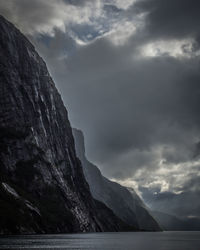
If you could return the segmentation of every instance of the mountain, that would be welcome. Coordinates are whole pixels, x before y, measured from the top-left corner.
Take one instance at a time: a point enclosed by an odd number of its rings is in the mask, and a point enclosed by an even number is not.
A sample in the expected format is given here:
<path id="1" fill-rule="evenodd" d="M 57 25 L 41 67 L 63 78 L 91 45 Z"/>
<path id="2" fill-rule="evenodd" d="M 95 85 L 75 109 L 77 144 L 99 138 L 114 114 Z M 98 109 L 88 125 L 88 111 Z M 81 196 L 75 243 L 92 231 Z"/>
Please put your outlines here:
<path id="1" fill-rule="evenodd" d="M 16 28 L 0 15 L 0 135 L 0 234 L 29 233 L 54 233 L 108 231 L 122 231 L 131 229 L 127 225 L 117 218 L 111 210 L 102 203 L 93 199 L 83 173 L 81 163 L 76 156 L 73 136 L 66 109 L 44 62 L 28 39 Z"/>
<path id="2" fill-rule="evenodd" d="M 200 231 L 200 219 L 198 218 L 187 218 L 183 219 L 179 218 L 176 216 L 168 214 L 161 212 L 156 211 L 152 211 L 152 213 L 154 217 L 159 223 L 162 228 L 167 231 Z"/>
<path id="3" fill-rule="evenodd" d="M 91 192 L 94 198 L 106 204 L 109 208 L 113 210 L 115 214 L 125 222 L 130 225 L 135 227 L 139 230 L 153 231 L 157 231 L 161 230 L 157 222 L 151 215 L 146 207 L 142 201 L 133 189 L 129 189 L 120 185 L 120 184 L 111 181 L 103 176 L 100 171 L 95 165 L 88 161 L 85 155 L 84 137 L 82 132 L 77 129 L 73 129 L 73 133 L 75 140 L 75 144 L 76 152 L 78 156 L 82 163 L 84 173 L 87 181 L 90 187 Z"/>

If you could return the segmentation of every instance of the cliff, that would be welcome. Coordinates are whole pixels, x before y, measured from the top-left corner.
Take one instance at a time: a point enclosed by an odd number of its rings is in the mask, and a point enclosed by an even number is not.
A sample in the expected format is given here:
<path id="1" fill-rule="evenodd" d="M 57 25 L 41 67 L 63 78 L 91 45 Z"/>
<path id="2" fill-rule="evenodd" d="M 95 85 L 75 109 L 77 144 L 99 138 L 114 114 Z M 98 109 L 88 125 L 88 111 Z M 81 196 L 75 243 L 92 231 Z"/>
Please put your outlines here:
<path id="1" fill-rule="evenodd" d="M 21 233 L 54 233 L 108 231 L 121 231 L 131 229 L 113 214 L 110 209 L 100 202 L 93 199 L 83 174 L 81 164 L 76 156 L 73 136 L 66 109 L 44 62 L 33 46 L 19 30 L 1 16 L 0 17 L 0 133 L 0 234 Z"/>

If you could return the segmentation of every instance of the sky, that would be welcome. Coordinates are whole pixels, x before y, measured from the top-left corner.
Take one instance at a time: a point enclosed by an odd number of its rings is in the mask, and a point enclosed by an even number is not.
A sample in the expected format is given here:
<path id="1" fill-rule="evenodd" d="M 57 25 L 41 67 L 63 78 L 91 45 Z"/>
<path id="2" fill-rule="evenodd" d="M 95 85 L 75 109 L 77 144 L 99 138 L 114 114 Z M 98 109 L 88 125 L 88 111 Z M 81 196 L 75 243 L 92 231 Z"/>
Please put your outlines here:
<path id="1" fill-rule="evenodd" d="M 200 76 L 200 0 L 47 0 L 0 0 L 0 13 L 18 27 L 32 42 L 45 60 L 52 76 L 67 108 L 72 126 L 81 129 L 85 136 L 87 157 L 100 168 L 105 176 L 126 186 L 134 187 L 152 209 L 190 218 L 200 217 Z"/>

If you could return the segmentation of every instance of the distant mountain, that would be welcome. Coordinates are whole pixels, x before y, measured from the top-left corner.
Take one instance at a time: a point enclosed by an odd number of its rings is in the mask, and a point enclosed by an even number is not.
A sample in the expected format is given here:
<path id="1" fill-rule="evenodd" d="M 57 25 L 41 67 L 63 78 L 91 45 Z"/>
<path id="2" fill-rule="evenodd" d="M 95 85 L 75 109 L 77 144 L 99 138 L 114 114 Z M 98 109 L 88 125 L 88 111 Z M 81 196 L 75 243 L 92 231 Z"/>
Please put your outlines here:
<path id="1" fill-rule="evenodd" d="M 84 137 L 82 131 L 75 129 L 73 129 L 73 132 L 75 140 L 75 144 L 76 152 L 82 163 L 84 173 L 90 187 L 91 192 L 94 198 L 104 203 L 113 210 L 115 214 L 125 222 L 130 225 L 135 227 L 139 230 L 145 230 L 156 231 L 160 230 L 159 225 L 149 212 L 142 201 L 133 189 L 129 189 L 120 185 L 120 184 L 111 181 L 103 176 L 100 171 L 95 165 L 88 161 L 85 155 Z"/>
<path id="2" fill-rule="evenodd" d="M 115 216 L 112 211 L 102 203 L 93 199 L 83 173 L 80 161 L 76 156 L 72 131 L 64 105 L 44 62 L 33 46 L 22 33 L 0 15 L 0 140 L 0 234 L 29 233 L 53 233 L 109 231 L 123 231 L 131 228 Z"/>
<path id="3" fill-rule="evenodd" d="M 199 231 L 200 229 L 200 219 L 198 218 L 193 218 L 181 219 L 175 216 L 160 212 L 156 211 L 153 211 L 151 212 L 154 217 L 159 223 L 161 227 L 165 230 L 170 231 Z"/>

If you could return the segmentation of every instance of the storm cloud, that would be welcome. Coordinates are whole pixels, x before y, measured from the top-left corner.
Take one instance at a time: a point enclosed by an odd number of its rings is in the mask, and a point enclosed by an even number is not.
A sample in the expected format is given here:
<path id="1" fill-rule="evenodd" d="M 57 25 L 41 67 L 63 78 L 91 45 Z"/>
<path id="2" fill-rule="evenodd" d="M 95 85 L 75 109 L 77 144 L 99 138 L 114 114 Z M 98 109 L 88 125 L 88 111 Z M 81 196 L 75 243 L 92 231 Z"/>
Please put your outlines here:
<path id="1" fill-rule="evenodd" d="M 200 2 L 197 0 L 171 0 L 167 1 L 153 0 L 142 0 L 137 2 L 137 6 L 133 6 L 138 8 L 138 11 L 145 12 L 147 13 L 146 29 L 151 33 L 152 37 L 165 38 L 174 38 L 197 37 L 199 34 L 199 29 L 200 21 L 199 16 Z"/>
<path id="2" fill-rule="evenodd" d="M 200 128 L 199 104 L 200 96 L 200 59 L 199 41 L 200 35 L 200 20 L 199 15 L 200 3 L 196 0 L 171 0 L 167 1 L 155 0 L 129 0 L 125 1 L 115 0 L 90 1 L 66 0 L 49 1 L 35 0 L 30 3 L 22 0 L 16 1 L 0 1 L 0 13 L 16 24 L 28 36 L 45 59 L 68 110 L 72 125 L 82 130 L 85 134 L 86 146 L 86 151 L 88 158 L 99 166 L 104 175 L 125 185 L 135 187 L 148 204 L 157 208 L 166 207 L 167 202 L 173 200 L 174 204 L 171 213 L 176 214 L 180 207 L 184 205 L 183 216 L 196 215 L 200 204 L 196 202 L 195 211 L 184 204 L 184 198 L 190 204 L 191 200 L 196 201 L 199 194 L 198 190 L 200 162 L 199 154 Z"/>

